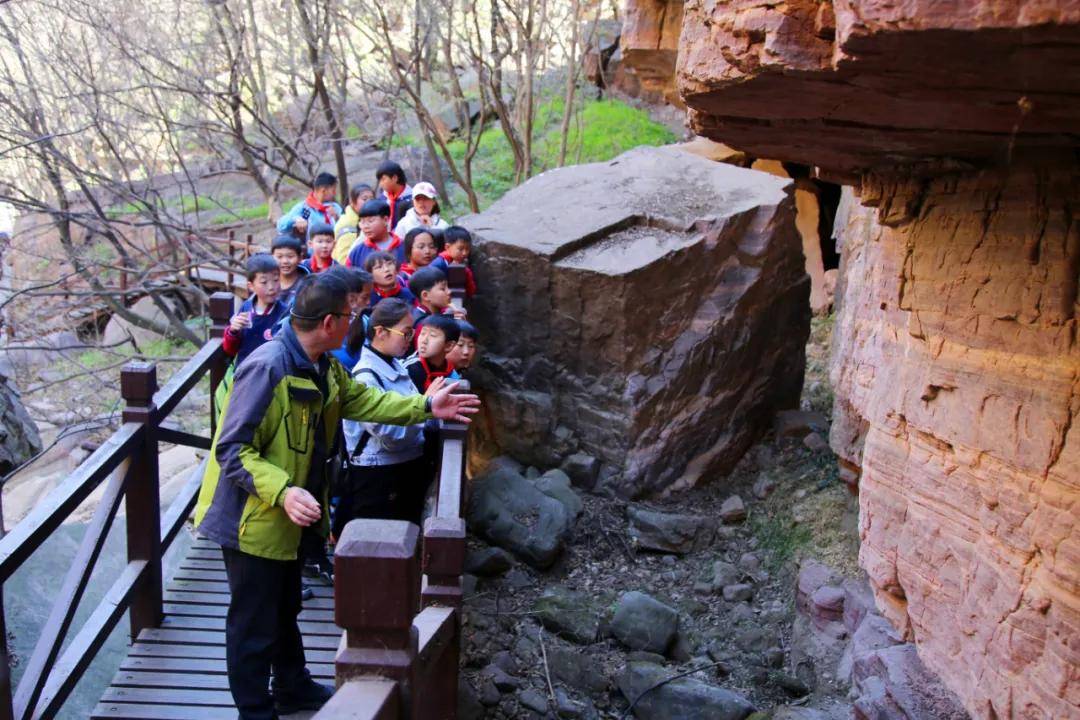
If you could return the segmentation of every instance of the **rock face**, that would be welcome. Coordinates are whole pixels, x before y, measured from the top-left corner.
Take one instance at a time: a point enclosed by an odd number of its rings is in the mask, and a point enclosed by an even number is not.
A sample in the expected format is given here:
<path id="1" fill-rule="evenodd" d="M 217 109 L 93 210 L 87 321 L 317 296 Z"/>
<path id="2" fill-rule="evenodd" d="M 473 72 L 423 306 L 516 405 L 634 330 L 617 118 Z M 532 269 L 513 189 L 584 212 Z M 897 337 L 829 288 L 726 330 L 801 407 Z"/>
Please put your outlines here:
<path id="1" fill-rule="evenodd" d="M 0 367 L 0 479 L 6 475 L 19 465 L 41 450 L 42 444 L 37 427 L 23 405 L 15 388 L 4 373 L 4 368 Z"/>
<path id="2" fill-rule="evenodd" d="M 1080 232 L 1075 222 L 1077 185 L 1056 174 L 1015 169 L 896 187 L 863 185 L 862 200 L 879 208 L 853 207 L 843 231 L 842 310 L 836 324 L 832 373 L 837 397 L 831 438 L 834 449 L 853 466 L 860 466 L 861 556 L 885 615 L 918 644 L 921 657 L 963 697 L 973 715 L 1006 717 L 1029 706 L 1053 717 L 1076 716 L 1080 702 L 1080 527 L 1077 510 L 1080 493 L 1080 355 L 1076 335 Z M 920 207 L 910 193 L 928 188 L 933 205 Z"/>
<path id="3" fill-rule="evenodd" d="M 1080 105 L 1074 98 L 1080 83 L 1080 5 L 1074 0 L 1035 2 L 977 0 L 945 3 L 927 0 L 897 3 L 880 0 L 802 1 L 778 4 L 744 0 L 723 3 L 689 0 L 685 5 L 677 72 L 679 89 L 691 112 L 692 129 L 757 156 L 821 166 L 832 173 L 854 177 L 864 169 L 946 159 L 951 163 L 1003 159 L 1024 148 L 1079 147 Z"/>
<path id="4" fill-rule="evenodd" d="M 623 66 L 640 82 L 640 91 L 632 94 L 640 94 L 646 99 L 658 99 L 681 106 L 681 102 L 675 87 L 675 71 L 683 14 L 683 0 L 630 0 L 625 5 L 622 29 L 619 41 Z"/>
<path id="5" fill-rule="evenodd" d="M 485 212 L 461 220 L 477 237 L 474 264 L 481 288 L 470 313 L 484 336 L 485 354 L 477 379 L 493 422 L 487 423 L 498 447 L 527 462 L 549 468 L 573 453 L 584 453 L 601 461 L 598 484 L 625 496 L 642 496 L 677 485 L 690 486 L 706 473 L 727 470 L 767 426 L 776 410 L 796 406 L 801 388 L 809 315 L 807 304 L 809 286 L 794 226 L 790 182 L 714 162 L 670 148 L 639 148 L 611 161 L 546 172 L 512 191 Z"/>
<path id="6" fill-rule="evenodd" d="M 1080 717 L 1080 429 L 1080 349 L 1077 334 L 1080 228 L 1077 224 L 1080 67 L 1080 4 L 1072 0 L 937 3 L 871 1 L 774 3 L 689 1 L 685 8 L 677 78 L 695 130 L 749 154 L 815 165 L 823 175 L 850 180 L 835 231 L 842 251 L 832 371 L 836 401 L 830 438 L 848 484 L 859 484 L 862 562 L 882 611 L 975 717 Z"/>

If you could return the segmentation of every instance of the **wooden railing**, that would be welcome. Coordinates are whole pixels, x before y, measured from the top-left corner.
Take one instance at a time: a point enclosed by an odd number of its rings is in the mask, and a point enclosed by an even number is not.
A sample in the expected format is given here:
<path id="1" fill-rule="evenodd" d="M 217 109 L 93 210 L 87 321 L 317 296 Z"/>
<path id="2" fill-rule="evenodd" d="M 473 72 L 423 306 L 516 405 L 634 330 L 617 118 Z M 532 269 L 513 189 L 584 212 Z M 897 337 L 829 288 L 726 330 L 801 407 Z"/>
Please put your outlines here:
<path id="1" fill-rule="evenodd" d="M 354 520 L 347 524 L 336 547 L 334 561 L 335 623 L 344 629 L 335 664 L 337 692 L 314 720 L 453 720 L 457 715 L 463 573 L 466 529 L 463 517 L 467 425 L 443 422 L 440 432 L 441 448 L 434 513 L 425 520 L 421 545 L 418 526 L 407 522 L 383 520 Z M 465 294 L 465 266 L 450 265 L 449 279 L 455 304 L 460 306 Z"/>
<path id="2" fill-rule="evenodd" d="M 210 374 L 210 403 L 229 361 L 221 348 L 221 337 L 234 309 L 234 295 L 215 292 L 210 301 L 212 324 L 211 339 L 159 390 L 155 365 L 132 361 L 121 372 L 121 393 L 125 403 L 123 426 L 0 540 L 0 585 L 9 578 L 98 486 L 107 484 L 46 621 L 17 688 L 12 692 L 6 633 L 0 631 L 0 720 L 54 717 L 125 611 L 129 611 L 130 632 L 133 640 L 142 629 L 159 626 L 163 615 L 162 586 L 162 555 L 176 537 L 194 507 L 205 463 L 196 468 L 179 494 L 162 515 L 160 504 L 158 468 L 158 442 L 210 449 L 210 438 L 162 427 L 163 422 L 204 375 Z M 63 646 L 122 500 L 126 508 L 127 565 L 68 645 Z M 210 407 L 211 435 L 216 414 Z M 4 613 L 0 594 L 0 619 Z"/>
<path id="3" fill-rule="evenodd" d="M 206 461 L 194 470 L 176 499 L 161 513 L 157 444 L 165 442 L 208 450 L 215 429 L 214 393 L 228 366 L 220 341 L 234 310 L 235 295 L 223 292 L 210 296 L 211 339 L 159 390 L 154 364 L 133 361 L 122 369 L 123 425 L 9 533 L 0 538 L 0 588 L 98 486 L 107 484 L 21 679 L 13 694 L 2 600 L 0 596 L 0 720 L 54 718 L 126 610 L 133 641 L 143 629 L 158 627 L 163 617 L 162 557 L 189 517 L 197 497 Z M 348 718 L 452 718 L 456 717 L 465 531 L 463 516 L 466 425 L 445 422 L 440 430 L 441 450 L 435 512 L 425 522 L 421 548 L 418 526 L 406 522 L 355 520 L 346 526 L 335 552 L 335 621 L 344 631 L 336 660 L 337 694 L 316 716 L 321 720 Z M 67 636 L 122 500 L 126 507 L 128 563 L 65 649 Z M 209 373 L 211 438 L 161 426 L 178 404 Z M 464 296 L 464 267 L 450 266 L 453 301 L 460 305 Z"/>

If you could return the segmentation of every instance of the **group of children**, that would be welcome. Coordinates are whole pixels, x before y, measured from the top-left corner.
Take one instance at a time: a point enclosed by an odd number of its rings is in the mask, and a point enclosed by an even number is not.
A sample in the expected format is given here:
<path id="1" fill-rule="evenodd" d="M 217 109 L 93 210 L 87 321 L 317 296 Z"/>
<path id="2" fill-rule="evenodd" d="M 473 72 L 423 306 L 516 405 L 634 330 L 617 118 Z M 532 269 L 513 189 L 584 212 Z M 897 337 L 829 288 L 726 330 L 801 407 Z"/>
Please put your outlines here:
<path id="1" fill-rule="evenodd" d="M 404 394 L 432 394 L 459 377 L 476 361 L 478 331 L 466 319 L 466 311 L 453 305 L 448 279 L 450 265 L 468 262 L 472 240 L 469 230 L 442 220 L 434 188 L 423 181 L 410 189 L 400 166 L 387 162 L 376 171 L 381 195 L 365 184 L 354 187 L 344 212 L 333 200 L 336 179 L 326 173 L 317 177 L 310 195 L 282 218 L 269 253 L 251 255 L 246 266 L 248 298 L 231 320 L 222 342 L 225 352 L 234 357 L 234 370 L 255 349 L 272 338 L 289 319 L 293 300 L 305 277 L 326 272 L 339 278 L 347 288 L 351 322 L 344 344 L 332 354 L 363 384 Z M 344 421 L 335 450 L 341 466 L 331 533 L 336 537 L 348 521 L 357 517 L 406 520 L 419 524 L 427 489 L 435 470 L 437 447 L 436 427 L 405 427 Z M 330 579 L 332 565 L 321 542 L 304 541 L 305 574 Z M 475 280 L 466 265 L 466 298 L 476 293 Z"/>

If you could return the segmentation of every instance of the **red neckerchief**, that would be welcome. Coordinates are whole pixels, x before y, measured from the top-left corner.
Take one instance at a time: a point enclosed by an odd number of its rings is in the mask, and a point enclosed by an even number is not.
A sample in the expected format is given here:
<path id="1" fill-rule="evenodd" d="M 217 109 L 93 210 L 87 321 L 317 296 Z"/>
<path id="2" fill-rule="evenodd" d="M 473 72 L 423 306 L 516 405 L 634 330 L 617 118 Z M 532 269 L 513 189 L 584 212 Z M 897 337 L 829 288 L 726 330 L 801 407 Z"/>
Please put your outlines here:
<path id="1" fill-rule="evenodd" d="M 322 213 L 327 224 L 333 224 L 334 221 L 331 218 L 332 207 L 324 204 L 316 198 L 314 191 L 310 191 L 305 203 L 315 210 Z"/>
<path id="2" fill-rule="evenodd" d="M 405 187 L 404 186 L 398 191 L 397 195 L 392 195 L 384 190 L 384 194 L 386 195 L 389 207 L 389 215 L 391 227 L 394 223 L 394 213 L 396 202 L 404 191 Z"/>
<path id="3" fill-rule="evenodd" d="M 316 274 L 328 269 L 333 266 L 334 262 L 333 258 L 331 257 L 326 265 L 321 265 L 317 256 L 313 255 L 310 259 L 311 271 Z"/>
<path id="4" fill-rule="evenodd" d="M 393 297 L 399 294 L 403 288 L 403 285 L 400 280 L 396 278 L 396 284 L 394 289 L 384 293 L 379 287 L 373 287 L 373 293 L 384 299 L 388 297 Z"/>
<path id="5" fill-rule="evenodd" d="M 411 276 L 415 272 L 415 268 L 409 263 L 405 263 L 401 265 L 399 269 L 401 273 L 407 276 Z"/>
<path id="6" fill-rule="evenodd" d="M 455 262 L 450 254 L 449 250 L 445 250 L 441 252 L 440 251 L 439 256 L 446 260 L 448 264 L 452 264 Z"/>
<path id="7" fill-rule="evenodd" d="M 420 362 L 425 372 L 425 379 L 424 390 L 428 390 L 434 378 L 442 377 L 446 378 L 455 370 L 449 361 L 446 361 L 446 365 L 444 370 L 436 371 L 431 370 L 428 365 L 426 359 L 420 357 Z"/>
<path id="8" fill-rule="evenodd" d="M 391 252 L 401 245 L 401 239 L 392 232 L 389 234 L 392 240 L 389 246 L 384 250 L 380 248 L 377 243 L 365 235 L 364 238 L 365 243 L 369 248 L 386 252 Z"/>

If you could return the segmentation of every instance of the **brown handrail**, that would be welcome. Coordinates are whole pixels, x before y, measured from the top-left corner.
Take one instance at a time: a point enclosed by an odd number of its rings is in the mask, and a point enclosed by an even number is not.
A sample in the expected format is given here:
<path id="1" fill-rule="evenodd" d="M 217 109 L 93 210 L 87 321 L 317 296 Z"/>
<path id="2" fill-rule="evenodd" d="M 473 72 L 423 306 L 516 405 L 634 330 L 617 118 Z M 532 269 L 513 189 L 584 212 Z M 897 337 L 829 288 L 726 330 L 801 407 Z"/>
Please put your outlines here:
<path id="1" fill-rule="evenodd" d="M 161 557 L 184 524 L 195 502 L 202 468 L 197 469 L 162 517 L 160 505 L 157 451 L 161 424 L 204 375 L 211 374 L 211 395 L 222 377 L 228 360 L 221 346 L 221 334 L 232 313 L 234 297 L 221 292 L 210 299 L 214 335 L 159 391 L 155 365 L 133 361 L 121 372 L 121 394 L 125 401 L 122 426 L 6 536 L 0 539 L 0 584 L 5 581 L 35 552 L 59 525 L 107 478 L 108 483 L 55 602 L 17 689 L 0 694 L 0 720 L 54 717 L 120 618 L 129 610 L 132 640 L 145 628 L 158 626 L 163 618 Z M 126 503 L 128 564 L 65 650 L 60 653 L 121 501 Z M 175 433 L 169 438 L 203 446 L 209 439 Z M 6 637 L 0 635 L 0 659 L 10 668 Z"/>
<path id="2" fill-rule="evenodd" d="M 465 552 L 464 490 L 467 425 L 443 422 L 440 432 L 441 449 L 435 512 L 425 520 L 421 551 L 419 529 L 411 523 L 385 520 L 354 520 L 347 524 L 335 550 L 334 563 L 335 622 L 345 630 L 335 663 L 338 690 L 333 699 L 315 716 L 315 720 L 451 720 L 456 719 L 461 635 L 462 578 Z M 460 307 L 464 298 L 465 267 L 452 264 L 449 275 L 454 305 Z"/>

